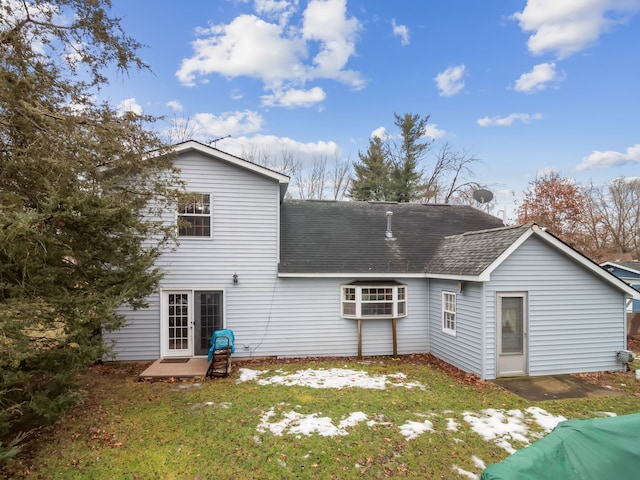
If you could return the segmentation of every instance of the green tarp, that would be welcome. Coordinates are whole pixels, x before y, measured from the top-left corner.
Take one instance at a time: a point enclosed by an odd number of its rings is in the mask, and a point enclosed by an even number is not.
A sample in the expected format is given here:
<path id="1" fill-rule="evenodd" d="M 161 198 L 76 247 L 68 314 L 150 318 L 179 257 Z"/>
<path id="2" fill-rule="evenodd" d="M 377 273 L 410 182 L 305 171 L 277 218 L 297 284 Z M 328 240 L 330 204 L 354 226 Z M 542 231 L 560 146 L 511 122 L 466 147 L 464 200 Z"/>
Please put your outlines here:
<path id="1" fill-rule="evenodd" d="M 487 467 L 482 474 L 481 480 L 535 480 L 548 479 L 579 480 L 624 479 L 640 478 L 640 413 L 616 417 L 600 418 L 588 420 L 570 420 L 559 423 L 555 429 L 546 436 L 529 446 L 518 451 L 500 463 Z"/>

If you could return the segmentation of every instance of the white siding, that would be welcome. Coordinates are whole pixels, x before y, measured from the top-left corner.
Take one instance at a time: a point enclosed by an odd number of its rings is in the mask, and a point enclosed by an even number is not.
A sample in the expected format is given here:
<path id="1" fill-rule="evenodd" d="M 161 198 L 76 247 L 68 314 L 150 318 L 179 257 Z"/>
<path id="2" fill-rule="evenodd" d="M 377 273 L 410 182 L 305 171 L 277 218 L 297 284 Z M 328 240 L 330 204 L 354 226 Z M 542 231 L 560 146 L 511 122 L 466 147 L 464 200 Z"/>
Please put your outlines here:
<path id="1" fill-rule="evenodd" d="M 277 254 L 279 215 L 279 188 L 276 181 L 197 153 L 186 153 L 174 161 L 185 181 L 187 191 L 212 193 L 212 238 L 201 239 L 183 238 L 175 249 L 166 252 L 158 263 L 166 273 L 161 282 L 161 289 L 196 289 L 223 290 L 225 294 L 227 327 L 232 328 L 231 321 L 236 314 L 249 318 L 261 318 L 272 297 L 273 286 L 277 273 Z M 121 330 L 108 335 L 106 339 L 116 341 L 114 350 L 119 360 L 158 358 L 160 354 L 160 323 L 159 294 L 154 294 L 150 299 L 150 308 L 134 312 L 125 312 L 129 323 Z M 164 220 L 175 224 L 177 212 L 165 212 Z M 232 278 L 234 273 L 238 273 L 239 285 L 233 285 Z"/>
<path id="2" fill-rule="evenodd" d="M 536 237 L 531 237 L 495 271 L 486 287 L 486 339 L 492 343 L 486 345 L 486 378 L 496 378 L 495 313 L 497 292 L 520 291 L 528 293 L 528 372 L 530 376 L 621 369 L 621 365 L 616 363 L 616 352 L 625 347 L 624 296 L 588 272 L 579 264 L 560 254 Z"/>
<path id="3" fill-rule="evenodd" d="M 430 328 L 429 332 L 431 353 L 441 359 L 465 371 L 482 376 L 482 319 L 481 314 L 482 284 L 464 281 L 462 291 L 458 293 L 458 282 L 439 280 L 430 280 Z M 456 293 L 456 336 L 446 333 L 442 329 L 442 291 Z"/>
<path id="4" fill-rule="evenodd" d="M 357 321 L 340 317 L 340 286 L 350 280 L 338 279 L 282 278 L 277 281 L 275 290 L 257 317 L 250 312 L 245 315 L 232 314 L 231 306 L 232 301 L 228 301 L 229 325 L 236 334 L 237 356 L 352 356 L 357 355 L 358 340 Z M 428 348 L 425 280 L 411 280 L 404 282 L 399 278 L 400 282 L 408 284 L 408 316 L 397 320 L 397 345 L 399 354 L 426 352 Z M 362 335 L 363 356 L 393 354 L 391 320 L 363 320 Z"/>
<path id="5" fill-rule="evenodd" d="M 188 191 L 212 193 L 212 239 L 183 239 L 175 250 L 165 253 L 159 263 L 166 270 L 160 289 L 203 289 L 224 291 L 225 326 L 235 332 L 237 357 L 357 355 L 357 320 L 342 319 L 340 315 L 340 285 L 349 281 L 342 279 L 277 278 L 279 220 L 279 188 L 275 181 L 195 153 L 189 153 L 177 159 L 176 166 L 180 168 Z M 159 293 L 150 296 L 150 308 L 132 312 L 124 312 L 128 319 L 127 327 L 106 337 L 114 342 L 118 360 L 152 359 L 160 356 L 160 314 Z M 408 280 L 408 316 L 397 320 L 398 354 L 424 352 L 428 349 L 426 280 Z M 363 320 L 363 355 L 388 355 L 393 353 L 391 320 Z M 175 223 L 175 212 L 166 212 L 165 221 Z M 235 286 L 232 279 L 234 273 L 238 273 L 239 281 Z"/>

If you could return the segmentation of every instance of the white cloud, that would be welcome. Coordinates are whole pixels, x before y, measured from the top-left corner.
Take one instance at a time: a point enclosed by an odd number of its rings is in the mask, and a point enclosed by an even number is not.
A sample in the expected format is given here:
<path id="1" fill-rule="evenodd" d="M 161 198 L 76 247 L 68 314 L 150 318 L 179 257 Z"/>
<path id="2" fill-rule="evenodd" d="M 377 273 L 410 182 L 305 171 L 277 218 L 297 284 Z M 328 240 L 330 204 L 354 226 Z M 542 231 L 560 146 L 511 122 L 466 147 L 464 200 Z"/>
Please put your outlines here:
<path id="1" fill-rule="evenodd" d="M 272 135 L 266 135 L 258 134 L 251 136 L 245 136 L 233 137 L 222 140 L 217 143 L 217 148 L 237 156 L 246 157 L 248 152 L 253 152 L 259 154 L 266 153 L 272 163 L 276 163 L 281 160 L 284 154 L 293 155 L 293 158 L 300 161 L 303 167 L 312 165 L 314 161 L 319 158 L 333 158 L 340 153 L 340 148 L 334 141 L 320 141 L 303 143 L 287 137 L 280 137 Z"/>
<path id="2" fill-rule="evenodd" d="M 439 129 L 436 124 L 428 124 L 425 129 L 425 132 L 424 137 L 428 137 L 433 139 L 435 140 L 441 138 L 445 136 L 447 132 L 444 130 Z"/>
<path id="3" fill-rule="evenodd" d="M 583 158 L 581 162 L 575 169 L 579 171 L 582 171 L 594 168 L 607 168 L 620 166 L 629 163 L 640 163 L 640 144 L 636 144 L 627 148 L 625 152 L 609 151 L 595 151 Z"/>
<path id="4" fill-rule="evenodd" d="M 452 96 L 459 93 L 465 86 L 463 79 L 465 72 L 465 65 L 462 64 L 457 66 L 447 68 L 446 70 L 438 74 L 434 79 L 438 88 L 440 96 Z"/>
<path id="5" fill-rule="evenodd" d="M 517 20 L 523 32 L 532 32 L 527 43 L 529 51 L 534 55 L 541 55 L 548 52 L 554 52 L 558 59 L 565 58 L 594 44 L 602 34 L 607 32 L 614 26 L 624 22 L 633 14 L 640 10 L 640 3 L 636 0 L 564 0 L 560 1 L 546 0 L 528 0 L 524 9 L 512 15 Z"/>
<path id="6" fill-rule="evenodd" d="M 177 100 L 174 100 L 167 102 L 166 106 L 177 112 L 182 112 L 183 110 L 183 105 Z"/>
<path id="7" fill-rule="evenodd" d="M 198 136 L 216 137 L 241 135 L 261 131 L 264 120 L 261 115 L 254 111 L 244 110 L 245 111 L 227 112 L 217 116 L 210 113 L 196 113 L 193 118 L 196 126 Z"/>
<path id="8" fill-rule="evenodd" d="M 484 117 L 477 120 L 477 124 L 482 127 L 499 126 L 511 126 L 514 122 L 518 121 L 525 124 L 535 120 L 539 120 L 543 117 L 541 113 L 536 113 L 532 115 L 524 113 L 513 113 L 505 117 Z"/>
<path id="9" fill-rule="evenodd" d="M 123 115 L 128 112 L 131 112 L 135 114 L 140 116 L 143 114 L 143 110 L 142 106 L 138 104 L 134 98 L 129 98 L 121 101 L 116 107 L 119 115 Z"/>
<path id="10" fill-rule="evenodd" d="M 184 59 L 176 75 L 181 83 L 188 86 L 194 86 L 197 78 L 212 74 L 218 74 L 230 78 L 245 76 L 259 78 L 268 83 L 303 76 L 306 67 L 299 60 L 305 53 L 305 44 L 299 39 L 286 37 L 283 27 L 265 21 L 254 15 L 244 15 L 237 17 L 228 25 L 217 25 L 204 29 L 200 29 L 196 32 L 200 37 L 193 42 L 194 56 Z"/>
<path id="11" fill-rule="evenodd" d="M 381 126 L 377 128 L 371 133 L 370 138 L 378 137 L 379 138 L 383 140 L 387 138 L 388 138 L 388 134 L 386 130 L 386 128 Z"/>
<path id="12" fill-rule="evenodd" d="M 565 79 L 565 75 L 557 72 L 555 63 L 543 63 L 534 66 L 531 72 L 522 74 L 515 84 L 515 90 L 521 92 L 529 94 L 541 91 L 547 88 L 550 83 L 555 83 L 563 81 Z"/>
<path id="13" fill-rule="evenodd" d="M 442 130 L 437 127 L 437 124 L 428 124 L 425 129 L 423 137 L 427 137 L 435 140 L 443 137 L 448 133 L 444 130 Z M 370 136 L 372 138 L 377 137 L 383 140 L 386 140 L 395 138 L 399 138 L 399 135 L 390 135 L 387 131 L 385 127 L 379 127 L 373 131 Z"/>
<path id="14" fill-rule="evenodd" d="M 395 18 L 392 21 L 393 34 L 398 37 L 399 37 L 403 46 L 409 45 L 410 41 L 410 36 L 408 27 L 404 25 L 397 24 Z"/>
<path id="15" fill-rule="evenodd" d="M 535 175 L 536 178 L 542 178 L 547 177 L 551 175 L 559 174 L 559 172 L 558 168 L 551 166 L 545 166 L 547 167 L 543 167 L 536 170 Z M 573 181 L 574 180 L 568 178 L 564 180 L 568 181 L 566 182 L 572 183 Z"/>
<path id="16" fill-rule="evenodd" d="M 262 14 L 270 18 L 277 19 L 282 24 L 286 24 L 297 9 L 298 5 L 298 1 L 276 0 L 255 0 L 255 9 L 257 13 Z"/>
<path id="17" fill-rule="evenodd" d="M 220 24 L 197 29 L 197 39 L 192 42 L 193 55 L 183 60 L 176 74 L 182 85 L 193 86 L 198 82 L 206 82 L 208 75 L 217 74 L 229 78 L 244 76 L 260 79 L 264 84 L 266 90 L 274 92 L 272 96 L 277 97 L 276 90 L 285 91 L 296 89 L 316 79 L 329 79 L 339 81 L 357 89 L 364 87 L 364 81 L 359 72 L 345 68 L 348 62 L 355 53 L 355 45 L 361 25 L 357 18 L 347 16 L 346 0 L 310 0 L 302 13 L 302 23 L 292 21 L 291 17 L 299 7 L 297 1 L 256 0 L 256 13 L 265 16 L 266 20 L 257 15 L 247 14 L 240 15 L 227 24 Z M 306 98 L 301 104 L 308 107 L 309 103 Z M 270 18 L 278 18 L 277 23 L 269 22 Z M 307 89 L 316 95 L 318 90 Z"/>
<path id="18" fill-rule="evenodd" d="M 360 22 L 355 17 L 347 18 L 346 5 L 346 0 L 311 0 L 305 10 L 302 31 L 303 38 L 308 41 L 314 41 L 319 42 L 320 50 L 313 60 L 314 67 L 309 72 L 310 78 L 332 78 L 350 85 L 355 88 L 361 88 L 365 85 L 359 73 L 351 70 L 343 70 L 350 57 L 355 53 L 355 45 L 357 34 L 361 27 Z"/>
<path id="19" fill-rule="evenodd" d="M 270 95 L 262 96 L 263 105 L 274 107 L 285 107 L 290 108 L 300 106 L 308 107 L 326 100 L 326 93 L 319 87 L 314 87 L 308 90 L 296 89 L 292 89 L 284 91 L 276 90 Z"/>

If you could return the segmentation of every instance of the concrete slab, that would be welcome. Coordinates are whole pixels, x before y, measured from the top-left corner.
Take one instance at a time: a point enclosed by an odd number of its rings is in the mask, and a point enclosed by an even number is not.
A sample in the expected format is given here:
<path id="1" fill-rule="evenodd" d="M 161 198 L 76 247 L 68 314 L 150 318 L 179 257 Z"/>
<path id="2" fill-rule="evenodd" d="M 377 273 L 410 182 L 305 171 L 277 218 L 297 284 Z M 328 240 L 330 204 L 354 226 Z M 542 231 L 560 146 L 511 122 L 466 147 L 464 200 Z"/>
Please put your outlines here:
<path id="1" fill-rule="evenodd" d="M 553 400 L 557 399 L 623 395 L 624 393 L 604 388 L 590 383 L 571 375 L 555 375 L 551 376 L 523 377 L 517 377 L 501 378 L 493 380 L 493 382 L 506 389 L 528 400 L 534 401 Z"/>
<path id="2" fill-rule="evenodd" d="M 193 358 L 180 359 L 182 361 L 175 361 L 179 359 L 173 359 L 170 362 L 162 359 L 157 360 L 139 375 L 139 380 L 160 380 L 177 379 L 205 379 L 209 363 L 206 357 L 197 357 Z"/>

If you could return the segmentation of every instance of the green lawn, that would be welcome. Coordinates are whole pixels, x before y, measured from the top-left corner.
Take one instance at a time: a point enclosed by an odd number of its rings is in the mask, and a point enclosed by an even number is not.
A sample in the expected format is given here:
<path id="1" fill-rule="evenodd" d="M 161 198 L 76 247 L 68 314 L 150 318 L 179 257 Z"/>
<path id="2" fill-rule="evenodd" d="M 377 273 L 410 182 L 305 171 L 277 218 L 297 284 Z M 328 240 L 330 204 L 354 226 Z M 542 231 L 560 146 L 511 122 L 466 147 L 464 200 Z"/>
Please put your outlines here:
<path id="1" fill-rule="evenodd" d="M 241 370 L 236 365 L 231 377 L 196 383 L 138 383 L 134 376 L 143 366 L 102 366 L 90 368 L 79 380 L 85 393 L 85 402 L 67 414 L 50 430 L 39 434 L 25 452 L 25 456 L 5 470 L 7 477 L 101 479 L 232 479 L 465 478 L 479 476 L 483 467 L 509 456 L 504 443 L 519 449 L 544 434 L 544 425 L 536 420 L 535 411 L 568 418 L 591 418 L 609 412 L 617 415 L 639 411 L 640 383 L 632 372 L 606 374 L 598 379 L 625 395 L 530 403 L 488 382 L 478 381 L 467 375 L 454 375 L 425 362 L 425 357 L 404 357 L 399 360 L 379 358 L 362 361 L 339 359 L 245 365 L 259 372 L 253 380 L 239 382 Z M 384 390 L 357 386 L 342 388 L 313 388 L 299 384 L 305 374 L 325 373 L 333 368 L 330 379 L 347 368 L 377 382 L 387 376 Z M 494 440 L 477 433 L 484 421 L 499 419 Z M 499 435 L 500 429 L 514 426 L 515 430 Z M 288 381 L 291 385 L 276 384 L 275 380 Z"/>

